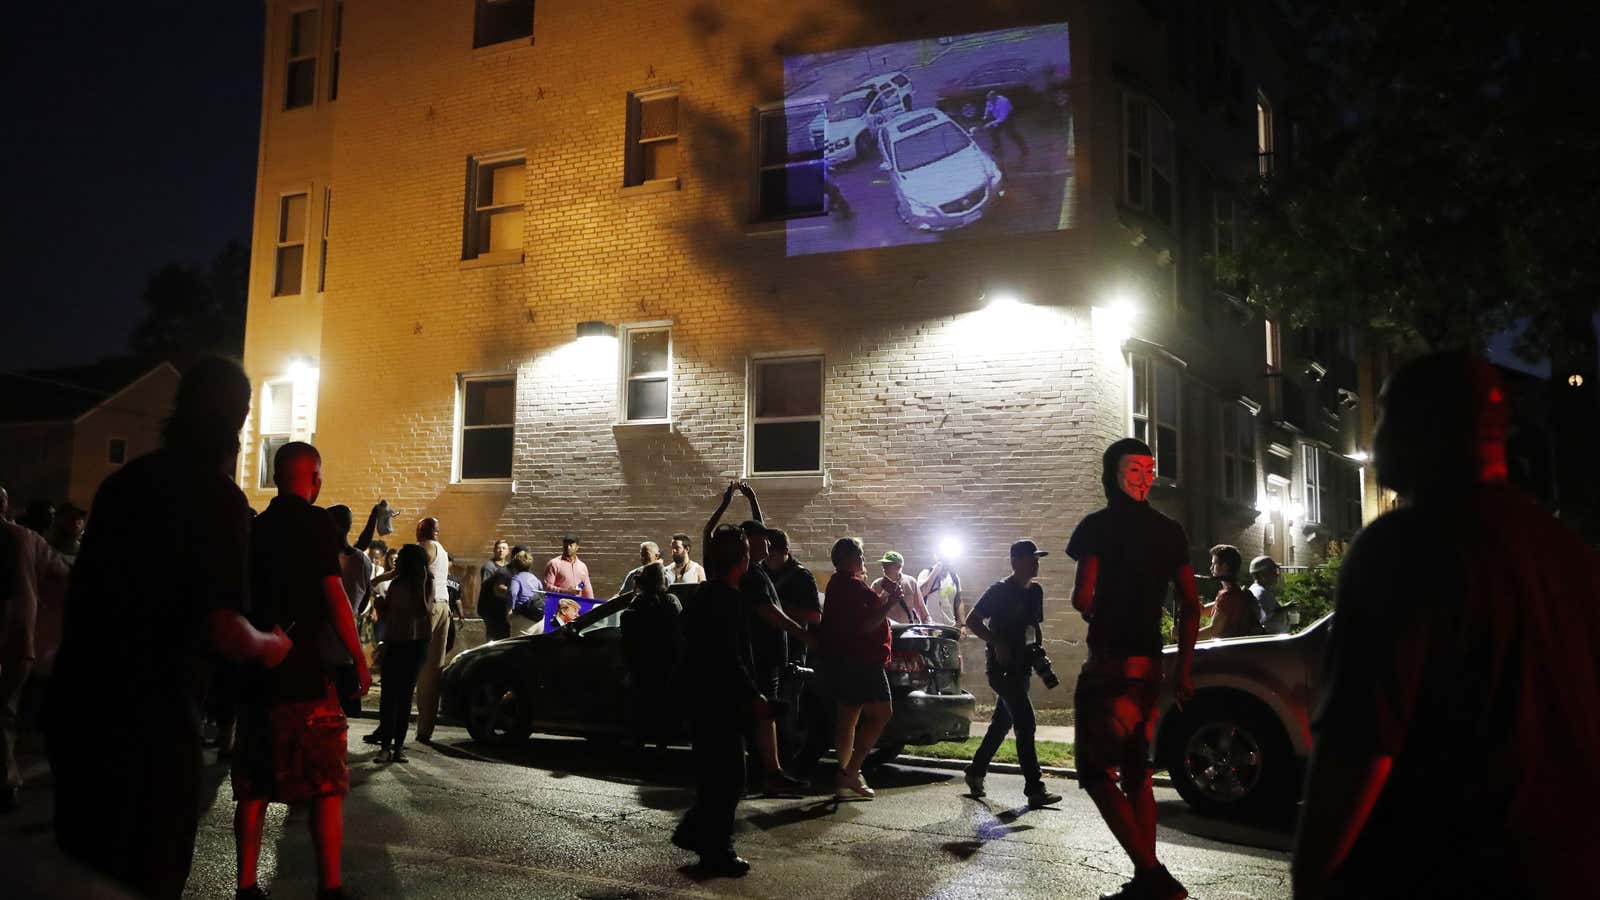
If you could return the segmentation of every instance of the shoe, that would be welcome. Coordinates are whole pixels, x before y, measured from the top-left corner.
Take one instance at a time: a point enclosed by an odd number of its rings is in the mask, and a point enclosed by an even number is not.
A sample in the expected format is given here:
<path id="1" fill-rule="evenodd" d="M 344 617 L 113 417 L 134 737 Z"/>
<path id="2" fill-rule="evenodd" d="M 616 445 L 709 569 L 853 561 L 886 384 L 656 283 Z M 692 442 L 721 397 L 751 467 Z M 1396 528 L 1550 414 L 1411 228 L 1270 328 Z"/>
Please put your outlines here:
<path id="1" fill-rule="evenodd" d="M 741 877 L 748 873 L 751 867 L 749 862 L 732 851 L 701 856 L 699 867 L 702 871 L 715 875 L 725 877 Z"/>
<path id="2" fill-rule="evenodd" d="M 793 776 L 781 770 L 766 774 L 764 780 L 764 793 L 770 794 L 794 793 L 808 791 L 811 787 L 810 782 Z"/>
<path id="3" fill-rule="evenodd" d="M 381 730 L 362 736 L 362 742 L 373 745 L 381 745 L 387 737 Z"/>
<path id="4" fill-rule="evenodd" d="M 243 888 L 237 888 L 235 894 L 235 900 L 270 900 L 270 892 L 256 884 Z"/>
<path id="5" fill-rule="evenodd" d="M 1136 875 L 1134 881 L 1140 888 L 1142 892 L 1141 896 L 1157 900 L 1185 900 L 1189 895 L 1187 889 L 1170 874 L 1165 866 L 1159 866 Z"/>
<path id="6" fill-rule="evenodd" d="M 1145 900 L 1146 895 L 1136 878 L 1124 883 L 1116 892 L 1099 895 L 1098 900 Z"/>
<path id="7" fill-rule="evenodd" d="M 394 756 L 389 749 L 382 749 L 375 758 L 374 762 L 381 765 L 388 764 L 394 761 Z"/>
<path id="8" fill-rule="evenodd" d="M 1060 803 L 1064 797 L 1042 788 L 1026 794 L 1028 808 L 1037 809 Z"/>
<path id="9" fill-rule="evenodd" d="M 859 772 L 851 774 L 841 772 L 837 781 L 835 799 L 859 799 L 872 800 L 876 792 L 868 786 Z"/>
<path id="10" fill-rule="evenodd" d="M 670 838 L 670 842 L 675 846 L 683 850 L 699 853 L 699 849 L 690 839 L 688 834 L 681 825 L 675 829 Z"/>
<path id="11" fill-rule="evenodd" d="M 964 773 L 964 779 L 968 789 L 969 796 L 976 799 L 980 799 L 986 796 L 985 785 L 985 775 L 968 768 Z"/>
<path id="12" fill-rule="evenodd" d="M 392 751 L 391 758 L 392 762 L 402 764 L 409 763 L 410 761 L 409 757 L 405 755 L 401 749 L 397 748 Z"/>

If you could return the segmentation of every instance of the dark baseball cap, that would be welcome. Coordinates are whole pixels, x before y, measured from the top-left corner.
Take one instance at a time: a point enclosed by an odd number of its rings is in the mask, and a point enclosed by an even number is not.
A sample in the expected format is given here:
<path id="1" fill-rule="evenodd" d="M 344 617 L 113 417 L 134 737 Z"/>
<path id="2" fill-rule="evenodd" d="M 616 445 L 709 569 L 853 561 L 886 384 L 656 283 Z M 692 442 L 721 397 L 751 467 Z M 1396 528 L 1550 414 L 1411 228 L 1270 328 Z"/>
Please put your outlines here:
<path id="1" fill-rule="evenodd" d="M 1049 551 L 1040 551 L 1033 540 L 1020 540 L 1010 545 L 1010 558 L 1017 558 L 1031 556 L 1037 558 L 1047 556 Z"/>
<path id="2" fill-rule="evenodd" d="M 758 520 L 750 519 L 740 523 L 739 527 L 746 537 L 758 535 L 764 536 L 768 536 L 768 531 L 762 522 Z"/>
<path id="3" fill-rule="evenodd" d="M 574 532 L 568 532 L 563 536 L 562 541 L 564 545 L 581 543 L 579 535 Z"/>

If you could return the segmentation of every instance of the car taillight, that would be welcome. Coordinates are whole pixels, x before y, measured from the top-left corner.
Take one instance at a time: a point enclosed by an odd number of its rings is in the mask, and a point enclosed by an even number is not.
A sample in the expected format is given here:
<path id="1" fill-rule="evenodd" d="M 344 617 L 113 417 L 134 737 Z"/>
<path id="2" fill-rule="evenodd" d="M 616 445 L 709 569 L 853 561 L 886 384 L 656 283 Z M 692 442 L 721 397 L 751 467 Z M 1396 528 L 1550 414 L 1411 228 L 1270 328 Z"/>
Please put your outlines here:
<path id="1" fill-rule="evenodd" d="M 888 671 L 898 673 L 925 673 L 928 669 L 927 661 L 919 651 L 895 651 L 888 666 Z"/>

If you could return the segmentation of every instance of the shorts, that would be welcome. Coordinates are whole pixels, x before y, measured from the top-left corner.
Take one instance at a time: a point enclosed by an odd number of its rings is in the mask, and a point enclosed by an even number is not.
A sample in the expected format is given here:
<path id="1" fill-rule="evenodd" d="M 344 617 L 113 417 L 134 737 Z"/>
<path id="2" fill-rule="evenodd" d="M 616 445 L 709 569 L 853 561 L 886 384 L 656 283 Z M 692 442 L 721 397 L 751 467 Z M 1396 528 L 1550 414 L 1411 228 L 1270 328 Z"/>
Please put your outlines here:
<path id="1" fill-rule="evenodd" d="M 1075 691 L 1075 758 L 1080 774 L 1080 786 L 1087 788 L 1095 781 L 1109 779 L 1119 771 L 1125 776 L 1149 771 L 1149 748 L 1155 721 L 1154 715 L 1159 693 L 1159 680 L 1085 674 L 1080 675 Z"/>
<path id="2" fill-rule="evenodd" d="M 828 660 L 822 671 L 825 682 L 834 701 L 839 704 L 853 706 L 890 701 L 892 697 L 884 665 L 876 662 L 868 663 L 852 660 L 834 659 Z"/>
<path id="3" fill-rule="evenodd" d="M 343 796 L 349 793 L 349 771 L 347 763 L 347 724 L 339 701 L 331 686 L 324 698 L 243 709 L 239 717 L 238 749 L 232 771 L 232 787 L 235 801 L 261 800 L 285 803 L 301 803 L 322 797 Z"/>

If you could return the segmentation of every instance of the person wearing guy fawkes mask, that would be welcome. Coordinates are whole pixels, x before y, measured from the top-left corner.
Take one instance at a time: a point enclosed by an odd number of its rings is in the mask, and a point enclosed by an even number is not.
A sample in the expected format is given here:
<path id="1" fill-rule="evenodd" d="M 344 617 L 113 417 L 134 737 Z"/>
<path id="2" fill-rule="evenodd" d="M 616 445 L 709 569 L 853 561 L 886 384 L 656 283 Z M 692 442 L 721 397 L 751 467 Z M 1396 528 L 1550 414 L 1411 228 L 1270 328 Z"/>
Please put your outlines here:
<path id="1" fill-rule="evenodd" d="M 1111 897 L 1181 900 L 1189 894 L 1156 857 L 1156 815 L 1148 753 L 1162 673 L 1161 614 L 1168 584 L 1176 586 L 1180 600 L 1176 696 L 1180 705 L 1194 695 L 1190 674 L 1200 609 L 1185 530 L 1147 504 L 1156 465 L 1149 445 L 1127 437 L 1111 444 L 1102 458 L 1102 480 L 1108 506 L 1085 517 L 1076 528 L 1065 552 L 1078 563 L 1071 604 L 1088 620 L 1088 655 L 1075 689 L 1076 749 L 1080 786 L 1088 792 L 1111 831 L 1135 865 L 1135 877 Z"/>

